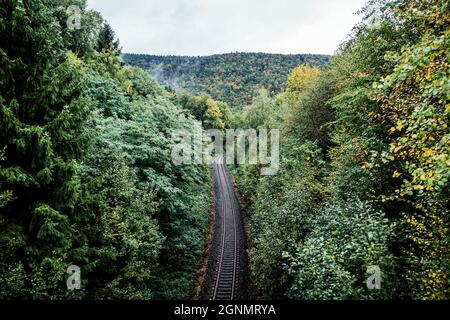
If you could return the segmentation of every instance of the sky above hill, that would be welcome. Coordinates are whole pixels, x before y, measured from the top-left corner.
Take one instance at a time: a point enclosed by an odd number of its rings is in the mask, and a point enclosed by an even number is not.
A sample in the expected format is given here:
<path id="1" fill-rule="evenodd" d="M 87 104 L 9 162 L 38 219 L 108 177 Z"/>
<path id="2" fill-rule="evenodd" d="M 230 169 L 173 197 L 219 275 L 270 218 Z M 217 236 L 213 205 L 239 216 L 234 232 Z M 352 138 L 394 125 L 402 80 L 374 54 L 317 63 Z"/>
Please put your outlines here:
<path id="1" fill-rule="evenodd" d="M 342 41 L 360 19 L 356 12 L 364 6 L 366 0 L 127 0 L 88 0 L 88 7 L 99 11 L 112 26 L 120 40 L 124 52 L 145 53 L 163 55 L 207 55 L 219 53 L 235 52 L 304 53 L 333 54 Z"/>

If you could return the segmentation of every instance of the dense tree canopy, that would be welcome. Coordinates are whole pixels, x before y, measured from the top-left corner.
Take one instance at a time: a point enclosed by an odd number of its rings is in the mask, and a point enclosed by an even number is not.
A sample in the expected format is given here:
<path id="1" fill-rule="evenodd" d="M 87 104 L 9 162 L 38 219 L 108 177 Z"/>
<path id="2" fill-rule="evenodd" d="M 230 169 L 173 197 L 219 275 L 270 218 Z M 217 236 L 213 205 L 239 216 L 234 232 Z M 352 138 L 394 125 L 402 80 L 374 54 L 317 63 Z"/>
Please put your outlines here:
<path id="1" fill-rule="evenodd" d="M 171 95 L 159 86 L 145 71 L 122 65 L 112 31 L 98 13 L 86 10 L 85 1 L 78 1 L 83 26 L 77 33 L 67 27 L 67 1 L 60 2 L 31 0 L 21 1 L 3 1 L 0 10 L 1 29 L 0 42 L 0 112 L 1 116 L 0 159 L 0 298 L 51 299 L 75 298 L 114 299 L 187 298 L 191 291 L 207 232 L 210 197 L 209 174 L 203 166 L 176 166 L 171 162 L 172 132 L 176 130 L 194 131 L 202 125 L 174 103 Z M 69 291 L 66 286 L 67 269 L 71 264 L 81 267 L 81 290 Z"/>
<path id="2" fill-rule="evenodd" d="M 351 36 L 341 47 L 328 69 L 319 72 L 306 66 L 296 68 L 289 78 L 285 91 L 275 99 L 259 98 L 242 112 L 241 125 L 282 129 L 281 164 L 279 174 L 273 177 L 260 177 L 258 169 L 250 166 L 237 168 L 237 181 L 246 203 L 250 221 L 252 281 L 256 289 L 255 296 L 266 298 L 323 299 L 448 299 L 450 295 L 449 280 L 449 145 L 449 28 L 448 1 L 371 1 L 362 11 L 364 19 L 354 30 Z M 366 285 L 367 273 L 374 265 L 380 269 L 382 277 L 381 289 L 370 291 Z"/>
<path id="3" fill-rule="evenodd" d="M 2 133 L 0 137 L 2 156 L 0 175 L 0 183 L 2 198 L 0 221 L 1 225 L 1 288 L 12 288 L 0 295 L 7 297 L 28 296 L 37 298 L 62 296 L 66 290 L 56 284 L 64 278 L 65 261 L 69 262 L 75 245 L 74 232 L 75 207 L 79 193 L 79 185 L 75 175 L 78 170 L 78 164 L 84 144 L 84 120 L 93 105 L 84 93 L 83 72 L 71 54 L 67 53 L 59 33 L 59 26 L 48 3 L 37 1 L 8 1 L 1 6 L 0 67 L 0 108 Z"/>
<path id="4" fill-rule="evenodd" d="M 233 123 L 233 114 L 231 109 L 226 103 L 215 100 L 206 95 L 196 96 L 189 93 L 181 93 L 177 94 L 175 93 L 173 98 L 175 102 L 187 111 L 199 121 L 200 121 L 204 129 L 214 129 L 225 130 Z"/>
<path id="5" fill-rule="evenodd" d="M 181 299 L 190 297 L 208 234 L 212 193 L 209 169 L 203 165 L 175 165 L 171 158 L 175 132 L 198 133 L 205 129 L 281 129 L 280 169 L 275 176 L 261 176 L 259 164 L 232 167 L 248 222 L 252 293 L 255 298 L 328 299 L 450 299 L 449 207 L 450 151 L 450 20 L 448 0 L 370 0 L 361 13 L 363 18 L 333 57 L 310 55 L 227 54 L 208 57 L 164 57 L 140 55 L 123 55 L 128 65 L 122 61 L 119 44 L 111 27 L 98 12 L 87 9 L 86 0 L 4 0 L 0 7 L 0 299 Z M 74 265 L 81 267 L 81 290 L 67 290 L 67 268 Z M 381 288 L 372 291 L 365 283 L 373 268 L 381 271 Z M 72 17 L 74 4 L 81 16 Z M 72 27 L 73 18 L 80 23 Z"/>
<path id="6" fill-rule="evenodd" d="M 204 57 L 156 56 L 132 54 L 124 54 L 124 60 L 132 65 L 146 69 L 162 84 L 171 87 L 177 91 L 186 91 L 196 94 L 207 94 L 216 100 L 223 101 L 236 109 L 240 109 L 251 102 L 260 89 L 266 89 L 272 97 L 281 92 L 285 87 L 285 82 L 291 70 L 301 64 L 308 64 L 323 67 L 328 64 L 329 57 L 322 55 L 290 55 L 255 53 L 231 53 Z"/>

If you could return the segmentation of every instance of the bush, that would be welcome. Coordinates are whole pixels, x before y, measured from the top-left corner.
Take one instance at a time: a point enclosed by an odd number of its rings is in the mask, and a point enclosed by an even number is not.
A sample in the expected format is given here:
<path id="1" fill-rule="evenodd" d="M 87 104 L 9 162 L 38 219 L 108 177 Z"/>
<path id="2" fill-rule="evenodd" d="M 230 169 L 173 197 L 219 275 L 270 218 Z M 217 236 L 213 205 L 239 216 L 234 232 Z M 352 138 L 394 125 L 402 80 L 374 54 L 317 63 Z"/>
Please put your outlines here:
<path id="1" fill-rule="evenodd" d="M 386 299 L 394 298 L 394 282 L 393 278 L 395 262 L 394 256 L 389 250 L 389 244 L 393 236 L 393 225 L 382 213 L 373 209 L 368 203 L 355 198 L 348 201 L 338 201 L 326 207 L 323 213 L 313 218 L 311 222 L 311 233 L 308 234 L 303 242 L 298 243 L 294 254 L 284 253 L 284 257 L 287 261 L 285 265 L 287 271 L 294 279 L 288 294 L 290 298 L 303 299 Z M 372 265 L 377 265 L 381 270 L 382 283 L 381 290 L 375 290 L 369 291 L 366 286 L 367 275 L 365 270 Z"/>

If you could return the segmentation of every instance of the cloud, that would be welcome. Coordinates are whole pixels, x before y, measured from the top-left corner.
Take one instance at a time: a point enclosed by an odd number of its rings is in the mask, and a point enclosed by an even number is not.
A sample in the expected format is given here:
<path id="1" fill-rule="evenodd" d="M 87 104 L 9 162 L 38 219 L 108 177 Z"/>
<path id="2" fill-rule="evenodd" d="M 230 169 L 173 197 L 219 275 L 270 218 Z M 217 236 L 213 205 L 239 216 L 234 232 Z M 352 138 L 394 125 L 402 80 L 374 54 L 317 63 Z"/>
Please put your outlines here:
<path id="1" fill-rule="evenodd" d="M 120 40 L 125 52 L 158 54 L 193 55 L 204 55 L 237 51 L 250 52 L 294 53 L 317 53 L 332 54 L 336 48 L 359 19 L 354 13 L 364 5 L 366 0 L 193 0 L 88 0 L 89 7 L 101 12 L 113 27 Z"/>

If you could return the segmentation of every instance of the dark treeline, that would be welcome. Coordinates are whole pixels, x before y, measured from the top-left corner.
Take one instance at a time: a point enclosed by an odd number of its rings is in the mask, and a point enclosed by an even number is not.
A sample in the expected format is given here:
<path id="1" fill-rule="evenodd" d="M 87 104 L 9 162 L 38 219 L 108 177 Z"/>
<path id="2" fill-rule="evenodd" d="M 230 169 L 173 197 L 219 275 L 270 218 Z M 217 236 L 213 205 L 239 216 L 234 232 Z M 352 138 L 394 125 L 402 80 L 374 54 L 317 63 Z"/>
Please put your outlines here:
<path id="1" fill-rule="evenodd" d="M 168 56 L 159 56 L 136 54 L 124 54 L 124 60 L 132 65 L 140 67 L 149 71 L 159 83 L 171 87 L 177 91 L 186 91 L 196 94 L 208 94 L 213 98 L 227 103 L 234 108 L 240 108 L 250 103 L 260 89 L 267 89 L 272 96 L 284 90 L 287 77 L 293 68 L 301 64 L 309 64 L 321 67 L 327 65 L 329 61 L 329 56 L 301 54 L 291 55 L 256 53 L 230 53 L 200 57 Z"/>
<path id="2" fill-rule="evenodd" d="M 208 170 L 202 166 L 190 167 L 173 165 L 171 161 L 172 131 L 179 129 L 191 131 L 200 126 L 191 114 L 174 103 L 174 97 L 156 84 L 146 71 L 123 65 L 119 55 L 120 46 L 112 30 L 97 12 L 86 10 L 86 0 L 4 0 L 0 7 L 0 299 L 120 299 L 187 298 L 192 290 L 198 265 L 206 237 L 211 196 Z M 81 266 L 81 290 L 68 291 L 66 285 L 68 265 Z M 67 8 L 77 4 L 81 10 L 80 28 L 68 28 L 73 21 Z M 212 114 L 208 119 L 214 122 Z"/>

